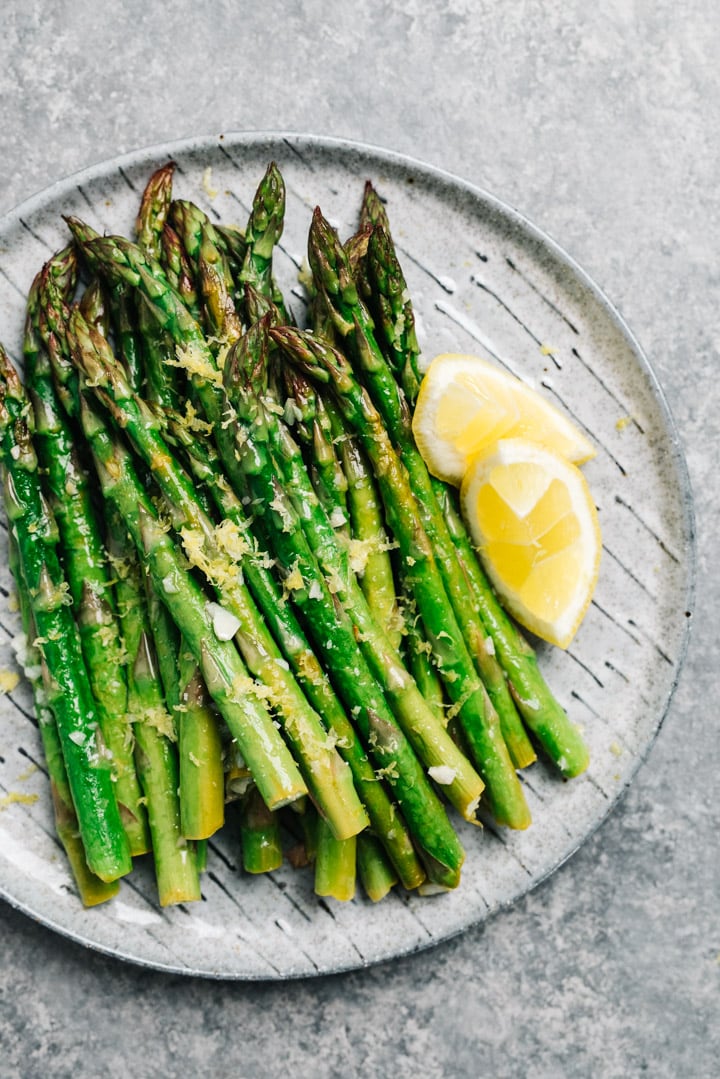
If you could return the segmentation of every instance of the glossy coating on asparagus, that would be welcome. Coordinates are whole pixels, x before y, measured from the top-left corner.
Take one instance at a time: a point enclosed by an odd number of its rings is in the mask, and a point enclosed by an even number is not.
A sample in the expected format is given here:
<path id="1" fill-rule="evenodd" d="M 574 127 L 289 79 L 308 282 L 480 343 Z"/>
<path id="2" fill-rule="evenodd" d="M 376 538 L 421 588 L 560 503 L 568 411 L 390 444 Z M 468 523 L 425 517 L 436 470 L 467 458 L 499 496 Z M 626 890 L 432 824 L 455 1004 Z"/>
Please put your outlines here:
<path id="1" fill-rule="evenodd" d="M 135 734 L 137 764 L 147 806 L 159 903 L 163 906 L 200 899 L 199 875 L 194 850 L 182 832 L 178 790 L 179 774 L 174 726 L 163 695 L 156 654 L 152 640 L 145 593 L 136 552 L 116 514 L 111 512 L 111 527 L 116 555 L 114 562 L 117 574 L 117 600 L 124 641 L 128 656 L 129 688 L 128 715 Z"/>
<path id="2" fill-rule="evenodd" d="M 66 248 L 47 263 L 32 285 L 29 296 L 23 350 L 27 391 L 33 406 L 35 425 L 34 442 L 45 478 L 51 507 L 59 529 L 65 573 L 67 577 L 83 653 L 98 714 L 98 720 L 110 756 L 115 782 L 115 793 L 133 856 L 149 851 L 147 821 L 134 762 L 132 732 L 127 723 L 127 685 L 124 666 L 124 654 L 115 616 L 112 587 L 101 526 L 92 496 L 91 479 L 79 457 L 77 435 L 58 400 L 48 355 L 40 331 L 40 309 L 47 304 L 60 305 L 65 295 L 72 294 L 76 278 L 74 252 Z"/>
<path id="3" fill-rule="evenodd" d="M 114 786 L 77 631 L 70 607 L 71 600 L 58 555 L 58 531 L 40 486 L 37 460 L 30 436 L 30 406 L 16 372 L 0 347 L 0 427 L 5 505 L 9 523 L 17 541 L 20 567 L 32 605 L 32 613 L 38 635 L 35 643 L 41 652 L 49 677 L 46 689 L 47 703 L 55 715 L 71 792 L 89 868 L 104 881 L 112 881 L 131 871 L 130 852 L 114 793 Z"/>
<path id="4" fill-rule="evenodd" d="M 11 573 L 15 581 L 22 626 L 22 638 L 13 641 L 17 659 L 30 683 L 49 781 L 57 835 L 65 851 L 81 901 L 85 907 L 92 907 L 108 901 L 118 893 L 119 881 L 104 882 L 89 869 L 81 838 L 62 752 L 62 747 L 54 716 L 48 705 L 44 686 L 48 683 L 50 677 L 39 649 L 34 643 L 37 637 L 29 596 L 21 573 L 18 548 L 14 537 L 10 533 L 8 554 Z"/>

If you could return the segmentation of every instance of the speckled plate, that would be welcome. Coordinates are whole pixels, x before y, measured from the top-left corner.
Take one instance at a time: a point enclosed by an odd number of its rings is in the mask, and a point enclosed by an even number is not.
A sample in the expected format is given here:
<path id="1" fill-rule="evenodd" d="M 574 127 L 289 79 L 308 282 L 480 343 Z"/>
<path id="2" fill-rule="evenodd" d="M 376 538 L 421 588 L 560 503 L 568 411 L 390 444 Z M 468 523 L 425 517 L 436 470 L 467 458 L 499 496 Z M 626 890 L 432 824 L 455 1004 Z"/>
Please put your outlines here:
<path id="1" fill-rule="evenodd" d="M 304 301 L 297 283 L 312 208 L 318 203 L 344 236 L 354 230 L 364 179 L 371 178 L 385 199 L 419 319 L 421 343 L 426 357 L 445 350 L 482 352 L 538 386 L 572 415 L 597 446 L 598 456 L 584 468 L 599 507 L 605 545 L 600 580 L 588 615 L 568 652 L 540 647 L 541 668 L 564 706 L 585 731 L 593 758 L 588 774 L 565 784 L 541 762 L 522 776 L 535 823 L 521 835 L 459 825 L 468 855 L 461 885 L 454 894 L 428 898 L 397 893 L 376 906 L 361 897 L 345 905 L 315 898 L 310 874 L 287 868 L 256 880 L 239 871 L 237 837 L 226 832 L 212 841 L 202 903 L 160 911 L 149 865 L 139 865 L 113 902 L 88 912 L 81 907 L 54 835 L 47 783 L 29 692 L 23 683 L 0 699 L 0 893 L 17 908 L 75 940 L 120 958 L 174 972 L 240 979 L 281 979 L 354 968 L 431 946 L 512 903 L 564 862 L 607 815 L 649 749 L 666 712 L 684 656 L 692 588 L 692 515 L 687 473 L 675 431 L 653 371 L 615 309 L 568 255 L 515 211 L 464 181 L 396 154 L 335 140 L 298 135 L 230 134 L 175 143 L 124 156 L 60 182 L 7 215 L 0 224 L 0 338 L 18 356 L 24 297 L 39 265 L 67 240 L 60 213 L 78 214 L 100 230 L 130 233 L 143 183 L 155 167 L 172 157 L 177 163 L 176 193 L 197 201 L 213 218 L 244 225 L 256 185 L 270 159 L 278 161 L 288 189 L 287 224 L 277 262 L 278 276 L 301 319 Z M 0 668 L 14 669 L 9 641 L 19 626 L 7 598 L 11 589 L 3 531 L 0 535 Z"/>

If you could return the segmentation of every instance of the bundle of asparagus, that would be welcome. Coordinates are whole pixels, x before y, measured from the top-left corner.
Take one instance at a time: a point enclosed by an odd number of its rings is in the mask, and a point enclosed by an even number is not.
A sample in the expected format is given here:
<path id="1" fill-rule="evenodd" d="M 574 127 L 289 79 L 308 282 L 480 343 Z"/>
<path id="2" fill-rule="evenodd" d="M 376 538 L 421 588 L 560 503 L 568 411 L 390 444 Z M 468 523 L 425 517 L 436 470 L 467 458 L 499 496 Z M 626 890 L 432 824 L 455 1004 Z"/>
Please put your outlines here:
<path id="1" fill-rule="evenodd" d="M 32 683 L 60 835 L 86 906 L 111 898 L 135 857 L 152 851 L 161 905 L 198 899 L 207 839 L 223 826 L 226 802 L 237 800 L 244 869 L 269 872 L 288 858 L 314 865 L 316 893 L 347 900 L 355 893 L 356 873 L 370 899 L 380 900 L 395 885 L 430 892 L 457 887 L 465 853 L 448 811 L 477 824 L 486 813 L 499 825 L 523 830 L 531 821 L 517 772 L 534 761 L 537 747 L 569 778 L 587 767 L 586 746 L 542 678 L 533 652 L 498 603 L 467 535 L 453 490 L 430 476 L 412 437 L 411 416 L 421 379 L 412 308 L 382 201 L 367 183 L 357 233 L 343 243 L 317 209 L 309 233 L 309 329 L 297 328 L 273 277 L 272 258 L 284 224 L 284 184 L 274 163 L 260 182 L 245 231 L 214 225 L 195 204 L 173 198 L 171 162 L 151 176 L 139 207 L 135 240 L 99 235 L 75 217 L 67 220 L 73 241 L 42 267 L 29 292 L 23 350 L 25 386 L 0 350 L 0 425 L 5 504 L 11 527 L 11 564 L 19 595 L 25 641 L 18 654 Z"/>

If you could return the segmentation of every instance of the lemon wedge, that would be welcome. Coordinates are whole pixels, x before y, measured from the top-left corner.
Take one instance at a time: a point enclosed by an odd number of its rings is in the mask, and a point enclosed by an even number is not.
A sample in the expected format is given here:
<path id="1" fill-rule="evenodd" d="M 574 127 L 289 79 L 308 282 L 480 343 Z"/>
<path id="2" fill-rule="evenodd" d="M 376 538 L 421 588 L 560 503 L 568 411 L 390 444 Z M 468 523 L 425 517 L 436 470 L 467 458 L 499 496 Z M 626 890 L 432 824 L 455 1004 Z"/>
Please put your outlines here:
<path id="1" fill-rule="evenodd" d="M 413 430 L 417 445 L 430 471 L 442 480 L 459 486 L 472 458 L 501 438 L 525 437 L 581 465 L 597 452 L 582 432 L 555 406 L 524 382 L 484 359 L 472 355 L 447 353 L 437 356 L 431 363 L 422 380 L 413 418 Z"/>
<path id="2" fill-rule="evenodd" d="M 596 510 L 586 480 L 578 468 L 559 454 L 523 438 L 503 439 L 474 458 L 460 488 L 462 508 L 472 537 L 491 580 L 510 613 L 527 629 L 550 643 L 567 649 L 590 603 L 598 577 L 602 540 Z"/>

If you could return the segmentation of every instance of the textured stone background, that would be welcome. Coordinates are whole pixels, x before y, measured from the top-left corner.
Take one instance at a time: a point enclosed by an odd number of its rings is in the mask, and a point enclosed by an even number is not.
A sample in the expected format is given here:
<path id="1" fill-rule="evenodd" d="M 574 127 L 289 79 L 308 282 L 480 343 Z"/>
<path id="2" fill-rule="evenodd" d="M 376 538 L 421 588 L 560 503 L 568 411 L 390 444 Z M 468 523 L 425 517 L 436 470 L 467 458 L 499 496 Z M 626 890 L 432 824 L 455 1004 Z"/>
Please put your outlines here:
<path id="1" fill-rule="evenodd" d="M 283 129 L 344 136 L 408 152 L 486 187 L 518 208 L 562 243 L 611 296 L 645 347 L 668 394 L 686 451 L 695 491 L 699 542 L 699 585 L 689 659 L 659 740 L 620 807 L 571 862 L 512 910 L 426 954 L 353 974 L 281 986 L 214 984 L 144 972 L 86 952 L 3 906 L 0 975 L 0 1076 L 127 1075 L 343 1076 L 596 1077 L 711 1078 L 720 1072 L 720 897 L 716 643 L 720 588 L 715 570 L 720 493 L 717 477 L 718 433 L 720 92 L 717 79 L 720 12 L 704 0 L 612 0 L 590 6 L 582 0 L 449 0 L 429 11 L 421 0 L 240 2 L 154 4 L 138 1 L 5 2 L 0 59 L 0 211 L 69 172 L 127 149 L 170 138 L 233 129 Z"/>

